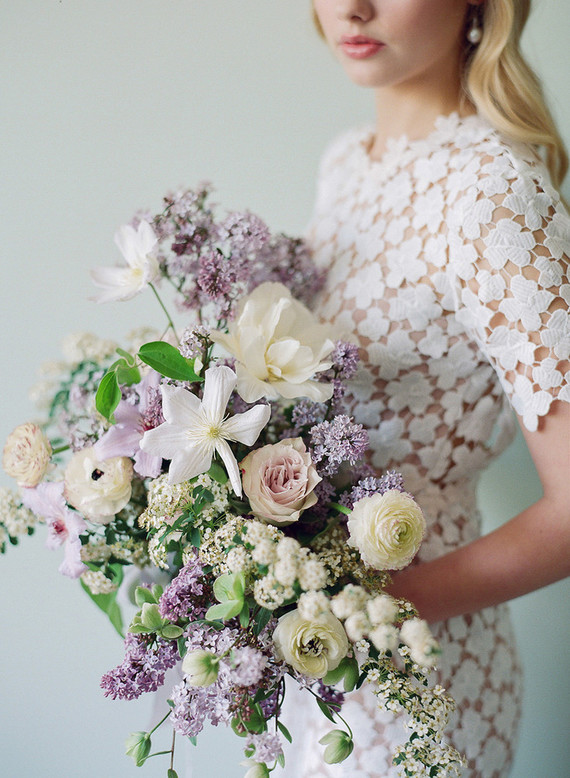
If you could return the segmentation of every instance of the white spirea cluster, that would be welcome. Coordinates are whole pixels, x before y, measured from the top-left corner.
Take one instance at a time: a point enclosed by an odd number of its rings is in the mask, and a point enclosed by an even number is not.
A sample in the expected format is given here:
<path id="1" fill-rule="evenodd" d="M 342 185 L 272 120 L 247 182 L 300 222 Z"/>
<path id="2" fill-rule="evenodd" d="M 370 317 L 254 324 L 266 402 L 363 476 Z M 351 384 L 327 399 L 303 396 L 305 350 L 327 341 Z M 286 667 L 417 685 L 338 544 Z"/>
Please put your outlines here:
<path id="1" fill-rule="evenodd" d="M 344 620 L 345 630 L 353 643 L 357 643 L 367 637 L 381 654 L 392 652 L 397 648 L 399 639 L 399 632 L 395 622 L 399 614 L 399 606 L 395 599 L 386 594 L 370 595 L 361 587 L 349 584 L 332 599 L 331 606 L 333 612 L 339 619 Z"/>
<path id="2" fill-rule="evenodd" d="M 173 522 L 175 518 L 191 501 L 191 495 L 192 485 L 188 482 L 173 485 L 168 482 L 168 474 L 163 474 L 150 482 L 147 495 L 148 507 L 139 517 L 138 522 L 141 528 L 148 530 L 155 529 L 160 529 Z"/>
<path id="3" fill-rule="evenodd" d="M 440 651 L 437 643 L 430 631 L 427 622 L 418 618 L 412 618 L 404 622 L 400 630 L 400 639 L 410 648 L 410 658 L 415 662 L 422 667 L 431 667 L 435 666 Z"/>
<path id="4" fill-rule="evenodd" d="M 81 579 L 84 583 L 94 595 L 111 593 L 117 589 L 117 585 L 110 580 L 100 571 L 95 571 L 89 570 L 81 575 Z"/>
<path id="5" fill-rule="evenodd" d="M 325 567 L 316 555 L 293 538 L 286 536 L 278 528 L 259 521 L 251 520 L 245 523 L 243 541 L 252 561 L 258 566 L 267 570 L 263 576 L 255 581 L 253 589 L 254 598 L 261 606 L 272 610 L 294 597 L 295 592 L 293 588 L 296 582 L 304 592 L 317 591 L 323 588 L 327 582 L 327 572 Z M 238 564 L 243 564 L 243 559 L 240 555 Z"/>
<path id="6" fill-rule="evenodd" d="M 0 516 L 8 534 L 15 538 L 19 536 L 27 534 L 29 528 L 33 527 L 38 523 L 38 519 L 32 512 L 22 505 L 16 496 L 10 489 L 3 487 L 0 490 Z"/>
<path id="7" fill-rule="evenodd" d="M 103 339 L 91 333 L 85 332 L 76 332 L 68 335 L 64 340 L 62 344 L 62 350 L 66 359 L 73 364 L 88 360 L 99 363 L 104 361 L 108 357 L 112 356 L 115 352 L 118 344 L 109 339 Z"/>
<path id="8" fill-rule="evenodd" d="M 233 554 L 236 549 L 230 549 L 234 544 L 234 538 L 242 532 L 244 524 L 243 518 L 226 513 L 222 526 L 215 531 L 208 528 L 202 533 L 202 541 L 199 551 L 200 559 L 204 564 L 212 566 L 216 575 L 232 572 L 247 571 L 251 565 L 251 558 L 244 548 L 245 556 L 239 553 Z M 243 564 L 243 567 L 231 568 L 229 562 L 233 564 Z M 241 563 L 236 562 L 241 555 Z"/>
<path id="9" fill-rule="evenodd" d="M 300 597 L 297 604 L 298 610 L 302 618 L 311 621 L 317 619 L 330 611 L 330 603 L 324 592 L 320 591 L 309 591 L 303 593 Z"/>

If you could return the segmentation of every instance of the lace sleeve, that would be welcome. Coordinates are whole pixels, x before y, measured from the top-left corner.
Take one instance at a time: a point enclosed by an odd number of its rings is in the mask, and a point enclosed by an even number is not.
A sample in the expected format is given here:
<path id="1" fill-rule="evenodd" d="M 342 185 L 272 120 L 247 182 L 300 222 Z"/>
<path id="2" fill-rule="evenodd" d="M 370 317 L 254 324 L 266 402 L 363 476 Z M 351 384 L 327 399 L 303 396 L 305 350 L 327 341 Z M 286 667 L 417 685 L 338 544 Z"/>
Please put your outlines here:
<path id="1" fill-rule="evenodd" d="M 570 285 L 569 270 L 570 240 L 570 219 L 556 192 L 549 183 L 542 165 L 489 158 L 480 166 L 483 174 L 477 183 L 461 198 L 457 230 L 450 240 L 451 263 L 457 286 L 458 317 L 473 335 L 485 356 L 494 367 L 511 402 L 527 429 L 536 431 L 539 417 L 545 415 L 554 399 L 570 401 Z"/>

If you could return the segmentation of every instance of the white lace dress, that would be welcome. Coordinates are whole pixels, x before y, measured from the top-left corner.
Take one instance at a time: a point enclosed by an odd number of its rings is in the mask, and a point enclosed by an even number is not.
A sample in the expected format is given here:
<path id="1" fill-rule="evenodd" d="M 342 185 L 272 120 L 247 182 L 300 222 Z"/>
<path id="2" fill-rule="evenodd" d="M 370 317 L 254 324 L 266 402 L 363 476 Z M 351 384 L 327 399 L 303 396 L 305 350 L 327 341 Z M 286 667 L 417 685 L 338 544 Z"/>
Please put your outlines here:
<path id="1" fill-rule="evenodd" d="M 570 245 L 570 221 L 543 165 L 528 147 L 508 145 L 481 117 L 440 117 L 426 140 L 394 140 L 378 162 L 368 156 L 373 130 L 350 131 L 333 144 L 323 159 L 310 237 L 317 262 L 329 269 L 326 287 L 316 306 L 322 319 L 336 323 L 339 334 L 359 343 L 362 365 L 350 388 L 349 412 L 369 429 L 373 465 L 380 471 L 393 467 L 404 474 L 406 486 L 424 509 L 429 527 L 419 558 L 428 561 L 476 538 L 481 530 L 475 494 L 479 473 L 512 439 L 516 425 L 510 402 L 531 431 L 536 429 L 538 417 L 547 413 L 554 397 L 570 401 L 570 345 L 568 256 Z M 468 778 L 505 778 L 512 760 L 521 703 L 521 675 L 506 605 L 442 622 L 434 630 L 444 652 L 438 679 L 450 690 L 459 706 L 449 739 L 468 758 Z M 352 696 L 343 710 L 357 736 L 354 754 L 341 765 L 325 766 L 318 740 L 330 725 L 310 703 L 295 705 L 296 748 L 287 758 L 290 778 L 383 778 L 397 774 L 390 766 L 392 745 L 405 739 L 402 722 L 378 711 L 374 696 L 364 688 Z"/>

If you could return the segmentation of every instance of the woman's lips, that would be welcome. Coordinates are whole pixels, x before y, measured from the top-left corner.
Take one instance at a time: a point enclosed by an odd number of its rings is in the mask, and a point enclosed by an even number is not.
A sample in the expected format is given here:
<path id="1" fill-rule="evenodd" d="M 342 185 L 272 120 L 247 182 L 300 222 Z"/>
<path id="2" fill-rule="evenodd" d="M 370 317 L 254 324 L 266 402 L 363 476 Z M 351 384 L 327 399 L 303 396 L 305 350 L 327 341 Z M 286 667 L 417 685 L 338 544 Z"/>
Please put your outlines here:
<path id="1" fill-rule="evenodd" d="M 347 56 L 354 59 L 365 59 L 374 55 L 383 48 L 385 44 L 380 41 L 362 36 L 344 36 L 340 41 L 340 47 Z"/>

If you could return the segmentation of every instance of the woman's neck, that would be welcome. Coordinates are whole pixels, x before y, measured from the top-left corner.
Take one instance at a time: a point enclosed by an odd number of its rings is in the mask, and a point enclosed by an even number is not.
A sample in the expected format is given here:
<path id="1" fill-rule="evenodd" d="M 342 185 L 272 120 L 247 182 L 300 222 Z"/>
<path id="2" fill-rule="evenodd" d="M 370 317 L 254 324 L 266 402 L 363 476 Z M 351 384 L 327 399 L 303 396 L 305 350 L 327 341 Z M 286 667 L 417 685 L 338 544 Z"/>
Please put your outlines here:
<path id="1" fill-rule="evenodd" d="M 438 116 L 450 114 L 456 112 L 461 116 L 466 116 L 477 112 L 470 103 L 460 98 L 461 89 L 459 84 L 450 83 L 444 89 L 440 83 L 430 89 L 426 84 L 400 86 L 380 89 L 376 89 L 376 133 L 370 152 L 371 158 L 380 158 L 385 150 L 388 139 L 405 135 L 412 140 L 420 139 L 429 135 Z"/>

